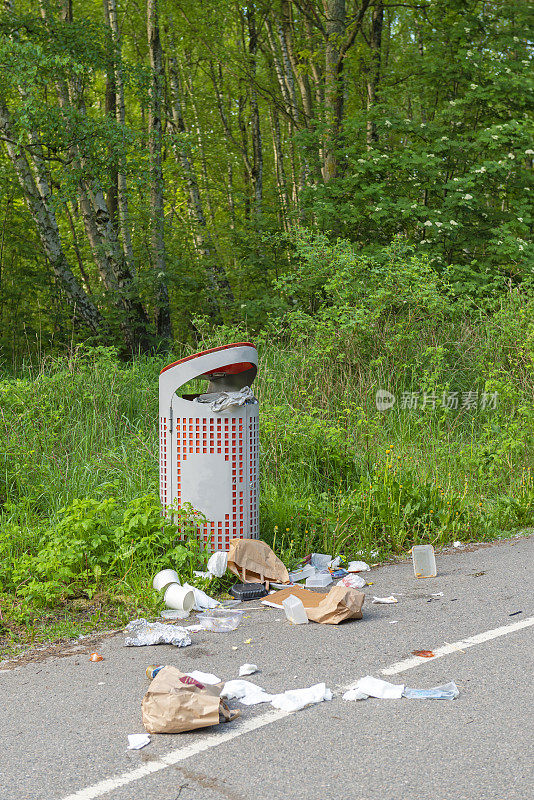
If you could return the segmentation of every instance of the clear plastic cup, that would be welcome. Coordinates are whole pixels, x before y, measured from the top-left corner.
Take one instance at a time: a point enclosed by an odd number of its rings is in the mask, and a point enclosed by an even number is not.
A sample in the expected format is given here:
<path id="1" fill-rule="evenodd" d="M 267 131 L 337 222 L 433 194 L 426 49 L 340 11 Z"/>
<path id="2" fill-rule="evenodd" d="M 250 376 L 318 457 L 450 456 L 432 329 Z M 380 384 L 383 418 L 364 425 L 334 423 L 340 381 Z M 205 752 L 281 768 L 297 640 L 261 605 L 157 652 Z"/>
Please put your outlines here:
<path id="1" fill-rule="evenodd" d="M 437 574 L 437 569 L 433 545 L 417 545 L 412 547 L 412 558 L 415 577 L 420 578 L 426 578 L 435 577 Z"/>

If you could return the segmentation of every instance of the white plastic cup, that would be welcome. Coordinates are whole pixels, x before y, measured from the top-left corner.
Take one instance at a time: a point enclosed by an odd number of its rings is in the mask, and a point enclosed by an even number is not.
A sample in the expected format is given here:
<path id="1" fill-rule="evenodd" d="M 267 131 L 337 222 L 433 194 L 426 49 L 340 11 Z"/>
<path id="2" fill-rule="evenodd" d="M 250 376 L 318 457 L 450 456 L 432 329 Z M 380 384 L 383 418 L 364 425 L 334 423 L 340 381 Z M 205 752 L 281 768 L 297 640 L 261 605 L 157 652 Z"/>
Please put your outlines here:
<path id="1" fill-rule="evenodd" d="M 166 589 L 171 583 L 176 583 L 180 584 L 179 576 L 175 570 L 171 569 L 164 569 L 156 574 L 153 579 L 153 588 L 158 591 L 162 591 Z"/>
<path id="2" fill-rule="evenodd" d="M 291 595 L 282 601 L 282 605 L 284 609 L 287 619 L 294 624 L 305 624 L 309 622 L 306 611 L 301 600 L 293 595 Z"/>
<path id="3" fill-rule="evenodd" d="M 412 547 L 412 558 L 415 577 L 420 578 L 429 578 L 437 576 L 437 569 L 433 545 L 417 545 Z"/>
<path id="4" fill-rule="evenodd" d="M 179 610 L 183 610 L 189 612 L 193 608 L 195 600 L 194 592 L 189 588 L 183 587 L 178 583 L 172 583 L 165 589 L 164 602 L 168 608 Z"/>

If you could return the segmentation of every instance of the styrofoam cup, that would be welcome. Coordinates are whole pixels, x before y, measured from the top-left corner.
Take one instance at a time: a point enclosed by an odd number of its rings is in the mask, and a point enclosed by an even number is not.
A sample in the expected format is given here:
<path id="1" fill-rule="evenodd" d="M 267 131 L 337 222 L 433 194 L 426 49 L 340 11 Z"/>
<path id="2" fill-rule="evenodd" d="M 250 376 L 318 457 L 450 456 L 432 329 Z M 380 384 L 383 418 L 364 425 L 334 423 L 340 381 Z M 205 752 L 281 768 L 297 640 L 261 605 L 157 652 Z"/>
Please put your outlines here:
<path id="1" fill-rule="evenodd" d="M 183 587 L 178 583 L 171 583 L 165 591 L 164 600 L 166 607 L 179 610 L 190 611 L 194 607 L 195 597 L 194 592 L 189 588 Z"/>
<path id="2" fill-rule="evenodd" d="M 153 581 L 153 588 L 158 591 L 162 591 L 166 589 L 171 583 L 180 583 L 179 577 L 176 571 L 172 569 L 164 569 L 159 572 L 154 576 Z"/>

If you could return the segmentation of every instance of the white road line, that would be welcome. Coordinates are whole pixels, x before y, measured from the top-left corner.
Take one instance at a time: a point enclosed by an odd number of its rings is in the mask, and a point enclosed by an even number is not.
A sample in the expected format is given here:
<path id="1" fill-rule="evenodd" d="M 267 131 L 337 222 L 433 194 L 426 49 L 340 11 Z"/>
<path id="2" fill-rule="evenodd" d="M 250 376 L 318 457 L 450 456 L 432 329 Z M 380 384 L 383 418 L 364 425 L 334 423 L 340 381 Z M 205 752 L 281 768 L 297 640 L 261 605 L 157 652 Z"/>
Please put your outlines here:
<path id="1" fill-rule="evenodd" d="M 158 759 L 150 761 L 135 769 L 125 772 L 118 776 L 106 779 L 66 796 L 61 800 L 94 800 L 116 789 L 141 779 L 246 734 L 289 716 L 289 712 L 270 710 L 270 711 L 238 724 L 230 730 L 213 733 L 184 747 L 175 749 Z M 394 675 L 449 654 L 471 647 L 534 625 L 534 616 L 518 622 L 482 633 L 435 649 L 433 658 L 412 657 L 380 671 L 384 675 Z M 340 688 L 340 692 L 345 692 L 356 685 L 357 681 Z"/>
<path id="2" fill-rule="evenodd" d="M 434 656 L 429 658 L 415 656 L 396 663 L 385 669 L 381 670 L 381 674 L 391 676 L 405 671 L 415 667 L 423 663 L 429 663 L 436 659 L 452 653 L 460 651 L 527 627 L 534 625 L 534 617 L 530 617 L 521 621 L 505 626 L 478 634 L 456 642 L 444 645 L 433 650 Z"/>

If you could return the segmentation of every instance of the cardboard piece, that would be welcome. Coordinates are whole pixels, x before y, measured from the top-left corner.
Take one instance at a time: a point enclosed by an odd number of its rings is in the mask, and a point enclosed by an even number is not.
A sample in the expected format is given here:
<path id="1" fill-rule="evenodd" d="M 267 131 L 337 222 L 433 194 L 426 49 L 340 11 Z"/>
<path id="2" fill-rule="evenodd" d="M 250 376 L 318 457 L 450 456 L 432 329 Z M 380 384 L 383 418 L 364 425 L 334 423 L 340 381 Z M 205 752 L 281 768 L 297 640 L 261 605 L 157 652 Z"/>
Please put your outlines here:
<path id="1" fill-rule="evenodd" d="M 228 569 L 245 583 L 265 583 L 268 589 L 270 581 L 285 584 L 289 583 L 288 571 L 282 562 L 265 542 L 255 539 L 235 539 L 230 540 L 228 556 Z"/>
<path id="2" fill-rule="evenodd" d="M 349 619 L 362 619 L 362 608 L 365 595 L 357 590 L 338 585 L 333 587 L 328 593 L 313 592 L 300 587 L 288 587 L 270 595 L 262 601 L 263 605 L 268 605 L 278 609 L 283 609 L 282 601 L 291 595 L 300 599 L 304 605 L 309 620 L 324 624 L 336 624 Z"/>
<path id="3" fill-rule="evenodd" d="M 227 706 L 219 697 L 224 684 L 206 685 L 170 666 L 164 666 L 151 682 L 141 704 L 143 724 L 148 733 L 178 733 L 210 726 L 235 719 L 239 714 L 238 710 L 230 712 Z"/>
<path id="4" fill-rule="evenodd" d="M 289 586 L 270 595 L 261 601 L 262 604 L 283 610 L 283 600 L 290 596 L 294 596 L 301 600 L 306 609 L 316 607 L 327 596 L 327 592 L 314 592 L 299 586 Z"/>

